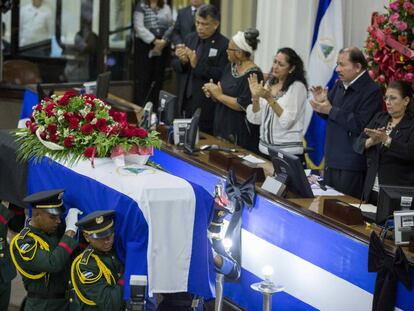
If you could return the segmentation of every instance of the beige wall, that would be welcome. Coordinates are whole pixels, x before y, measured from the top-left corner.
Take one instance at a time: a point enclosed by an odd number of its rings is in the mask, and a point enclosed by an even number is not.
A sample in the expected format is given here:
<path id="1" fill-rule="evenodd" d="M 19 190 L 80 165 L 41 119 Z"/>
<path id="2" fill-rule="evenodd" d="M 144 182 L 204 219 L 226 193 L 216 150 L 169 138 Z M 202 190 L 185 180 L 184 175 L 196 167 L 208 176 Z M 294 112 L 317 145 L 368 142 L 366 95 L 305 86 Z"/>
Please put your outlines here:
<path id="1" fill-rule="evenodd" d="M 221 13 L 221 33 L 229 38 L 238 31 L 247 29 L 245 28 L 255 27 L 256 23 L 257 0 L 222 0 L 220 9 Z"/>

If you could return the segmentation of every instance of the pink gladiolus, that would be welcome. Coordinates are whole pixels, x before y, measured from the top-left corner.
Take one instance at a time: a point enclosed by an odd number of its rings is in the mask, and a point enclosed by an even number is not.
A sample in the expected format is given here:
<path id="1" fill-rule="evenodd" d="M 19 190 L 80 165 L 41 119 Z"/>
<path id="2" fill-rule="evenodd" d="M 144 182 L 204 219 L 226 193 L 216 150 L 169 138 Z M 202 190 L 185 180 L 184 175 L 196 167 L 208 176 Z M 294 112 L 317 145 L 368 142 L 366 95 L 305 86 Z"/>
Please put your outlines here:
<path id="1" fill-rule="evenodd" d="M 399 10 L 399 0 L 398 0 L 396 1 L 395 1 L 391 3 L 390 4 L 389 6 L 392 10 L 397 11 Z"/>
<path id="2" fill-rule="evenodd" d="M 395 25 L 396 26 L 398 30 L 403 31 L 404 31 L 408 28 L 407 23 L 406 23 L 402 21 L 398 21 L 400 22 L 396 22 Z"/>
<path id="3" fill-rule="evenodd" d="M 394 24 L 395 22 L 399 20 L 400 15 L 398 13 L 394 13 L 390 16 L 389 21 Z"/>

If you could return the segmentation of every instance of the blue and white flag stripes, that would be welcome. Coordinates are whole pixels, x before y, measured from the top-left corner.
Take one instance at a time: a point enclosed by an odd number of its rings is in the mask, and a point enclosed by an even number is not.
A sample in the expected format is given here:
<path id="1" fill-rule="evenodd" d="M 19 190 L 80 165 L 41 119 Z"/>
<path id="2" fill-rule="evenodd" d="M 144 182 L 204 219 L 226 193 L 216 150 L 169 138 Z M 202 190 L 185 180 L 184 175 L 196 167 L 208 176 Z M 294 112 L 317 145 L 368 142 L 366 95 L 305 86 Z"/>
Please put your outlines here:
<path id="1" fill-rule="evenodd" d="M 308 81 L 310 86 L 326 86 L 331 87 L 337 78 L 335 70 L 337 57 L 339 51 L 343 46 L 342 0 L 320 0 L 315 23 L 308 69 Z M 308 161 L 308 165 L 312 168 L 322 168 L 323 163 L 326 121 L 314 113 L 305 137 L 307 147 L 311 147 L 314 151 L 309 154 Z"/>

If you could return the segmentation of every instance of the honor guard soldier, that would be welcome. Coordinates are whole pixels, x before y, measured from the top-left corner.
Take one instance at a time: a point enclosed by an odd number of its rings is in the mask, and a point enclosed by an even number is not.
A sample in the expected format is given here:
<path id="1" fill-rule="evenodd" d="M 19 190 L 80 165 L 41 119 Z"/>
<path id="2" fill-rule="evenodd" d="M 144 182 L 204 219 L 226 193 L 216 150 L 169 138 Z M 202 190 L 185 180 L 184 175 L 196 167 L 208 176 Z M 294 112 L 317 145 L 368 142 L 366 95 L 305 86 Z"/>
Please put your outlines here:
<path id="1" fill-rule="evenodd" d="M 28 311 L 35 310 L 69 310 L 69 301 L 67 294 L 71 253 L 78 244 L 74 237 L 77 231 L 76 222 L 81 211 L 75 208 L 69 209 L 66 218 L 66 229 L 63 237 L 58 237 L 56 232 L 61 222 L 60 216 L 63 210 L 63 188 L 35 193 L 22 200 L 32 206 L 32 217 L 28 225 L 12 239 L 10 246 L 11 257 L 17 269 L 22 276 L 27 295 L 24 306 L 22 310 Z"/>
<path id="2" fill-rule="evenodd" d="M 71 272 L 71 280 L 73 288 L 76 294 L 76 298 L 80 304 L 80 310 L 107 310 L 116 311 L 125 310 L 125 303 L 123 299 L 123 266 L 113 251 L 114 235 L 114 219 L 115 211 L 109 210 L 107 211 L 95 211 L 81 219 L 76 225 L 82 230 L 84 236 L 89 245 L 72 263 Z"/>
<path id="3" fill-rule="evenodd" d="M 7 241 L 7 236 L 8 228 L 15 232 L 17 232 L 21 230 L 23 226 L 19 226 L 19 222 L 16 218 L 24 219 L 24 211 L 19 215 L 10 208 L 11 203 L 8 208 L 0 202 L 0 310 L 7 310 L 9 304 L 11 289 L 11 283 L 12 279 L 16 276 L 16 270 L 11 260 L 9 248 Z"/>

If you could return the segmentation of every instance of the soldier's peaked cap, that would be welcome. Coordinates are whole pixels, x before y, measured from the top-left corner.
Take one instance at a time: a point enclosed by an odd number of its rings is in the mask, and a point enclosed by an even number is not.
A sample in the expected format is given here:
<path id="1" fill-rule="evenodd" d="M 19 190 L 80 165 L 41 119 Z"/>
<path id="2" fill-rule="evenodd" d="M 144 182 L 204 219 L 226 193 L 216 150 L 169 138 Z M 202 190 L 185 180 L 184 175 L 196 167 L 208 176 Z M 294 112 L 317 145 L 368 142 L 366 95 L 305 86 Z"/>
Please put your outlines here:
<path id="1" fill-rule="evenodd" d="M 88 234 L 92 238 L 99 239 L 104 238 L 110 235 L 114 232 L 114 222 L 115 210 L 105 210 L 103 211 L 96 211 L 89 214 L 84 217 L 76 223 L 80 230 Z"/>
<path id="2" fill-rule="evenodd" d="M 30 204 L 33 209 L 43 210 L 53 215 L 60 215 L 63 210 L 63 199 L 64 189 L 50 189 L 52 190 L 43 191 L 34 193 L 24 198 L 23 201 Z"/>

